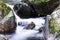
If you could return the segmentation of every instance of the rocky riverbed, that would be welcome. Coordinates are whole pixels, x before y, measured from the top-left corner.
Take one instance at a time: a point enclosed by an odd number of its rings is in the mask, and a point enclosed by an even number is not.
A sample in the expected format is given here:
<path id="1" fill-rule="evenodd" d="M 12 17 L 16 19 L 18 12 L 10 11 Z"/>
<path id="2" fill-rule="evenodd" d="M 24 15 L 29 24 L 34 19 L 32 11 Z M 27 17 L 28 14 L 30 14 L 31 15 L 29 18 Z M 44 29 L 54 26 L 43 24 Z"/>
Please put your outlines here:
<path id="1" fill-rule="evenodd" d="M 39 17 L 39 18 L 29 18 L 29 19 L 22 19 L 18 17 L 16 14 L 17 17 L 16 18 L 17 27 L 16 27 L 16 30 L 15 33 L 9 35 L 6 35 L 7 38 L 10 40 L 31 40 L 32 39 L 32 40 L 36 40 L 37 39 L 40 40 L 40 37 L 41 39 L 44 39 L 44 32 L 41 31 L 41 32 L 39 32 L 39 28 L 44 27 L 45 20 L 44 17 Z M 29 26 L 27 26 L 31 24 L 31 22 L 35 22 L 33 23 L 35 26 L 33 29 L 29 28 Z M 20 23 L 20 25 L 18 25 L 18 23 Z M 28 27 L 28 29 L 26 29 Z M 32 26 L 32 27 L 34 27 Z M 26 28 L 25 27 L 26 27 Z M 31 38 L 32 37 L 32 38 Z"/>

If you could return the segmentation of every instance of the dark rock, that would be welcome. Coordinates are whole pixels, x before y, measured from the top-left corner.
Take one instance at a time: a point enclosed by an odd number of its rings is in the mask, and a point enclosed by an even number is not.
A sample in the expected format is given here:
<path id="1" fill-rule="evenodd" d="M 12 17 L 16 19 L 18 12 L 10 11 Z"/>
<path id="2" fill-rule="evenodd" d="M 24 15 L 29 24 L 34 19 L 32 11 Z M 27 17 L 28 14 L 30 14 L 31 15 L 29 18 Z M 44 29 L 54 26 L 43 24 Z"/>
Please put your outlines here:
<path id="1" fill-rule="evenodd" d="M 39 28 L 39 32 L 45 32 L 45 28 L 44 27 L 40 27 L 42 28 Z"/>
<path id="2" fill-rule="evenodd" d="M 35 25 L 32 21 L 31 23 L 27 25 L 24 29 L 32 29 L 36 26 Z"/>
<path id="3" fill-rule="evenodd" d="M 21 26 L 25 26 L 29 23 L 22 21 L 24 22 L 18 22 L 18 25 Z"/>
<path id="4" fill-rule="evenodd" d="M 34 12 L 30 6 L 28 4 L 28 6 L 21 4 L 16 4 L 14 7 L 15 12 L 17 9 L 17 13 L 16 13 L 19 17 L 24 18 L 31 18 L 39 16 L 38 15 L 34 13 Z M 21 6 L 21 7 L 20 8 L 20 6 Z"/>
<path id="5" fill-rule="evenodd" d="M 2 16 L 2 10 L 0 10 L 0 21 L 1 21 L 3 17 Z"/>
<path id="6" fill-rule="evenodd" d="M 14 16 L 12 17 L 10 17 L 10 19 L 4 23 L 4 29 L 5 33 L 10 33 L 14 32 L 16 28 L 15 23 L 15 21 Z"/>
<path id="7" fill-rule="evenodd" d="M 44 38 L 40 37 L 30 37 L 26 40 L 44 40 Z"/>
<path id="8" fill-rule="evenodd" d="M 28 6 L 27 6 L 23 4 L 17 4 L 14 6 L 14 10 L 17 11 L 16 13 L 19 17 L 24 18 L 34 18 L 42 16 L 50 15 L 54 10 L 57 6 L 58 8 L 58 6 L 60 2 L 60 0 L 52 0 L 54 1 L 51 0 L 47 2 L 35 3 L 30 2 L 32 3 L 28 2 L 27 3 Z"/>

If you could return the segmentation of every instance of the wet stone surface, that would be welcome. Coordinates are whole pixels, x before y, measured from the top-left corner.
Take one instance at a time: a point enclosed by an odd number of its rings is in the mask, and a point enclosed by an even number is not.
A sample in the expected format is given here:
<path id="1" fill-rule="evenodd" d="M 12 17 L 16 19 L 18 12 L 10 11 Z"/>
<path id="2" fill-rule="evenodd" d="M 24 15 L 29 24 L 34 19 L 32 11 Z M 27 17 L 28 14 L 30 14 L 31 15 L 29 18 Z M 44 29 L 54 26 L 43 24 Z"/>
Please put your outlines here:
<path id="1" fill-rule="evenodd" d="M 33 29 L 35 26 L 34 22 L 31 22 L 31 23 L 27 25 L 24 29 Z"/>
<path id="2" fill-rule="evenodd" d="M 7 33 L 8 34 L 14 32 L 15 28 L 16 30 L 15 24 L 14 17 L 10 17 L 10 19 L 6 21 L 2 24 L 1 22 L 0 25 L 0 33 L 4 33 L 3 34 Z"/>
<path id="3" fill-rule="evenodd" d="M 0 34 L 0 40 L 8 40 L 4 35 Z"/>

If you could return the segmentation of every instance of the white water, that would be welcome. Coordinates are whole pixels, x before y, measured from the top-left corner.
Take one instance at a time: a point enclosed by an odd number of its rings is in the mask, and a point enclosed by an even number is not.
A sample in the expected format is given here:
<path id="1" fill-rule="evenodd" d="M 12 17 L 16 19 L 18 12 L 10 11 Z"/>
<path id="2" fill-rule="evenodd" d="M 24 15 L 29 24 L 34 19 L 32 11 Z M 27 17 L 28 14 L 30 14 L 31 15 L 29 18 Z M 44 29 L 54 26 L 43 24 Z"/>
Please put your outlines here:
<path id="1" fill-rule="evenodd" d="M 7 38 L 8 36 L 9 40 L 25 40 L 29 37 L 35 36 L 36 37 L 44 37 L 44 33 L 42 31 L 40 34 L 38 30 L 39 28 L 44 26 L 45 20 L 43 17 L 35 18 L 23 19 L 22 19 L 16 15 L 15 11 L 14 13 L 15 16 L 16 20 L 15 18 L 17 25 L 17 27 L 15 33 L 10 35 L 6 35 Z M 26 30 L 28 29 L 22 29 L 26 26 L 20 26 L 23 25 L 25 25 L 26 23 L 26 25 L 32 22 L 33 22 L 34 22 L 36 26 L 35 27 L 35 28 L 31 30 L 32 29 Z M 23 23 L 20 25 L 19 24 L 18 26 L 18 22 L 19 22 Z M 13 7 L 12 5 L 11 8 Z M 9 5 L 8 4 L 8 6 L 9 6 Z"/>

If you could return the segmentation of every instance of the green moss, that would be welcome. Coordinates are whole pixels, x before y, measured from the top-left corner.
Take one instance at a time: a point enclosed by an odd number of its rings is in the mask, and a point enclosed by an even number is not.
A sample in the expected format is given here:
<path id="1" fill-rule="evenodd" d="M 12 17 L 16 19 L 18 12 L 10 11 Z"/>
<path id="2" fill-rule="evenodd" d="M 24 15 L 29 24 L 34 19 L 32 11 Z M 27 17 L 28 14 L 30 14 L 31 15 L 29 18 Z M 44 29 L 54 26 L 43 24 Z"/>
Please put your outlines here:
<path id="1" fill-rule="evenodd" d="M 7 4 L 1 3 L 0 4 L 0 10 L 2 10 L 2 12 L 4 15 L 5 17 L 11 10 L 11 8 L 6 5 Z"/>
<path id="2" fill-rule="evenodd" d="M 50 31 L 49 29 L 50 33 L 55 33 L 54 28 L 54 19 L 50 19 L 49 21 L 49 25 Z"/>
<path id="3" fill-rule="evenodd" d="M 51 18 L 49 21 L 49 29 L 50 33 L 60 32 L 60 26 L 58 26 L 58 25 L 55 20 L 56 19 Z"/>
<path id="4" fill-rule="evenodd" d="M 47 2 L 49 0 L 32 0 L 35 2 Z"/>
<path id="5" fill-rule="evenodd" d="M 31 2 L 40 2 L 38 3 L 43 2 L 47 2 L 49 0 L 31 0 Z M 29 0 L 22 0 L 22 2 L 27 2 Z"/>

